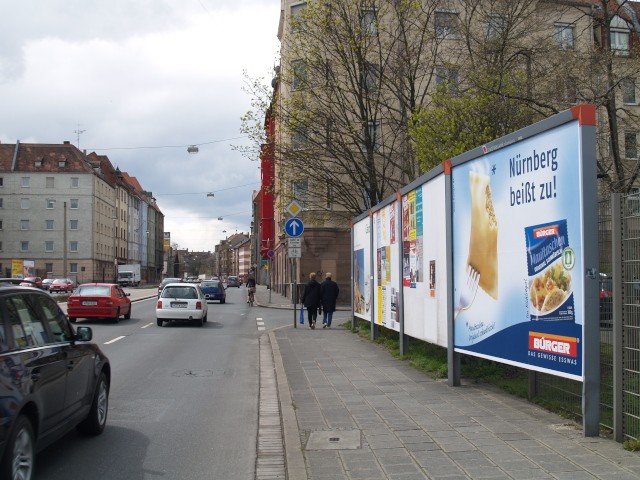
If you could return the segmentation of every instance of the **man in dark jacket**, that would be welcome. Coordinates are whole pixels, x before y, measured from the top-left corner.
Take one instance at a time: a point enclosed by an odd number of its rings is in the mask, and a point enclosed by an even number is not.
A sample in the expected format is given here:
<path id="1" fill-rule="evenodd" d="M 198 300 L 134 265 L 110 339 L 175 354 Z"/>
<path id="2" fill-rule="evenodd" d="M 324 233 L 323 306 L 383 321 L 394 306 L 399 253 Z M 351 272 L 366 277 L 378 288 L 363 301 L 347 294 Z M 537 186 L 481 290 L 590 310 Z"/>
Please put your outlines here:
<path id="1" fill-rule="evenodd" d="M 302 296 L 301 301 L 307 309 L 309 325 L 311 329 L 315 329 L 315 325 L 317 317 L 317 310 L 321 303 L 321 289 L 320 285 L 316 280 L 316 273 L 312 272 L 309 276 L 309 280 L 305 285 Z"/>
<path id="2" fill-rule="evenodd" d="M 331 327 L 333 313 L 336 309 L 336 303 L 339 292 L 339 288 L 336 282 L 331 279 L 332 274 L 328 271 L 325 275 L 325 279 L 321 285 L 321 295 L 323 312 L 323 328 Z"/>

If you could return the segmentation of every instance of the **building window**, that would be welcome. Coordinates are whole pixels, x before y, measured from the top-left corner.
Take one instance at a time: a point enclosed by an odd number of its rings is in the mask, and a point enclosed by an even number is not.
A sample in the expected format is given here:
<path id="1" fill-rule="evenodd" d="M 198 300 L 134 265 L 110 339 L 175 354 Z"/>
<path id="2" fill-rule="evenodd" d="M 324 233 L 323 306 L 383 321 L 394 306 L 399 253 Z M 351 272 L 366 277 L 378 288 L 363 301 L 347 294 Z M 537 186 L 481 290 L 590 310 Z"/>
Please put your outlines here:
<path id="1" fill-rule="evenodd" d="M 69 226 L 70 230 L 78 230 L 78 220 L 76 219 L 74 220 L 70 220 L 70 224 Z"/>
<path id="2" fill-rule="evenodd" d="M 440 88 L 446 88 L 449 94 L 454 94 L 458 93 L 458 69 L 441 67 L 436 67 L 436 85 Z"/>
<path id="3" fill-rule="evenodd" d="M 507 20 L 506 16 L 498 14 L 492 14 L 488 16 L 486 30 L 487 40 L 495 40 L 503 37 L 507 30 Z"/>
<path id="4" fill-rule="evenodd" d="M 363 74 L 363 85 L 366 92 L 374 92 L 378 90 L 379 86 L 379 75 L 378 70 L 376 66 L 372 64 L 366 64 Z"/>
<path id="5" fill-rule="evenodd" d="M 333 207 L 333 186 L 329 184 L 327 184 L 326 199 L 326 208 L 330 211 Z"/>
<path id="6" fill-rule="evenodd" d="M 3 181 L 3 177 L 0 177 L 0 187 L 3 187 L 4 186 Z"/>
<path id="7" fill-rule="evenodd" d="M 70 208 L 73 209 L 78 209 L 79 207 L 79 199 L 70 199 Z"/>
<path id="8" fill-rule="evenodd" d="M 303 208 L 306 207 L 307 200 L 308 196 L 308 180 L 299 180 L 292 182 L 292 193 L 293 199 L 295 199 Z"/>
<path id="9" fill-rule="evenodd" d="M 55 188 L 54 177 L 46 177 L 46 188 Z"/>
<path id="10" fill-rule="evenodd" d="M 45 241 L 45 252 L 50 253 L 54 251 L 54 242 L 52 241 Z"/>
<path id="11" fill-rule="evenodd" d="M 557 47 L 563 49 L 574 49 L 574 31 L 575 29 L 574 25 L 558 23 L 554 25 L 554 39 Z"/>
<path id="12" fill-rule="evenodd" d="M 293 32 L 300 31 L 304 29 L 304 20 L 302 15 L 301 15 L 306 8 L 308 3 L 304 2 L 306 3 L 301 3 L 291 6 L 291 31 Z"/>
<path id="13" fill-rule="evenodd" d="M 20 221 L 20 229 L 23 230 L 29 230 L 29 220 L 27 219 L 23 219 L 21 220 Z"/>
<path id="14" fill-rule="evenodd" d="M 58 161 L 58 165 L 60 168 L 64 168 L 66 165 L 66 159 L 63 158 Z"/>
<path id="15" fill-rule="evenodd" d="M 69 269 L 70 273 L 78 273 L 78 264 L 76 263 L 70 263 L 69 266 L 70 267 Z"/>
<path id="16" fill-rule="evenodd" d="M 20 248 L 21 252 L 28 252 L 29 250 L 29 242 L 27 241 L 21 241 L 20 244 Z"/>
<path id="17" fill-rule="evenodd" d="M 23 188 L 27 188 L 30 187 L 30 177 L 22 177 L 21 180 L 21 185 Z"/>
<path id="18" fill-rule="evenodd" d="M 637 142 L 637 132 L 631 132 L 627 131 L 629 132 L 625 132 L 625 155 L 627 159 L 638 159 Z"/>
<path id="19" fill-rule="evenodd" d="M 20 203 L 20 208 L 25 210 L 30 208 L 30 200 L 27 198 L 21 198 Z"/>
<path id="20" fill-rule="evenodd" d="M 450 12 L 435 12 L 435 28 L 437 37 L 442 39 L 449 38 L 458 38 L 458 14 Z"/>
<path id="21" fill-rule="evenodd" d="M 306 64 L 301 60 L 297 60 L 292 62 L 292 90 L 298 90 L 304 88 L 307 82 L 307 73 Z"/>
<path id="22" fill-rule="evenodd" d="M 53 272 L 53 263 L 45 263 L 45 269 L 48 274 L 54 273 Z"/>
<path id="23" fill-rule="evenodd" d="M 0 230 L 4 229 L 3 228 L 3 222 L 4 221 L 0 220 Z"/>
<path id="24" fill-rule="evenodd" d="M 54 228 L 54 220 L 45 220 L 45 229 L 48 230 L 53 230 Z"/>
<path id="25" fill-rule="evenodd" d="M 37 167 L 41 167 L 42 165 L 42 158 L 36 158 L 34 161 L 34 166 Z"/>
<path id="26" fill-rule="evenodd" d="M 614 16 L 611 21 L 610 26 L 610 49 L 620 55 L 629 55 L 629 40 L 630 34 L 628 25 L 620 16 Z"/>
<path id="27" fill-rule="evenodd" d="M 46 207 L 47 209 L 51 209 L 55 208 L 55 200 L 53 199 L 46 199 Z"/>
<path id="28" fill-rule="evenodd" d="M 623 103 L 628 104 L 637 104 L 636 99 L 636 88 L 635 79 L 626 78 L 621 81 L 622 90 L 623 94 Z"/>
<path id="29" fill-rule="evenodd" d="M 308 136 L 306 128 L 302 127 L 298 127 L 293 130 L 291 138 L 292 146 L 293 150 L 301 150 L 307 148 L 309 144 Z"/>
<path id="30" fill-rule="evenodd" d="M 368 121 L 368 130 L 365 134 L 365 142 L 364 149 L 367 150 L 369 145 L 376 152 L 379 148 L 380 144 L 379 137 L 379 122 L 375 121 Z M 367 141 L 370 143 L 367 145 Z"/>
<path id="31" fill-rule="evenodd" d="M 79 178 L 77 177 L 71 177 L 71 188 L 79 188 Z"/>
<path id="32" fill-rule="evenodd" d="M 377 36 L 376 12 L 375 8 L 362 8 L 360 18 L 361 28 L 363 36 Z"/>
<path id="33" fill-rule="evenodd" d="M 0 209 L 4 208 L 3 207 L 3 198 L 0 197 Z"/>
<path id="34" fill-rule="evenodd" d="M 72 252 L 78 252 L 78 242 L 76 241 L 70 241 L 69 244 L 69 251 Z"/>

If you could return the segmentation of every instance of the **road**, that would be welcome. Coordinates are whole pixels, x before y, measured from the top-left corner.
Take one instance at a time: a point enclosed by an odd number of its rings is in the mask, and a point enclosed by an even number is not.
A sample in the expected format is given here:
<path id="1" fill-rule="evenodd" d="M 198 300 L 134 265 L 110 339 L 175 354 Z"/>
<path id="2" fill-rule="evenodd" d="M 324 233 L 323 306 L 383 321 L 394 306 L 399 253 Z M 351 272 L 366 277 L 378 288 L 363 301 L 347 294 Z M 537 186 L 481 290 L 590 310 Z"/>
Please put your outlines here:
<path id="1" fill-rule="evenodd" d="M 50 480 L 99 479 L 119 480 L 156 479 L 170 480 L 225 479 L 252 479 L 255 471 L 259 378 L 258 336 L 263 333 L 262 324 L 268 329 L 291 324 L 292 312 L 248 306 L 245 299 L 246 288 L 228 288 L 226 304 L 210 303 L 207 323 L 202 327 L 178 324 L 156 327 L 154 299 L 133 303 L 132 318 L 115 324 L 97 320 L 77 322 L 92 326 L 95 341 L 111 359 L 112 380 L 107 428 L 101 437 L 87 438 L 73 432 L 38 455 L 37 478 Z"/>

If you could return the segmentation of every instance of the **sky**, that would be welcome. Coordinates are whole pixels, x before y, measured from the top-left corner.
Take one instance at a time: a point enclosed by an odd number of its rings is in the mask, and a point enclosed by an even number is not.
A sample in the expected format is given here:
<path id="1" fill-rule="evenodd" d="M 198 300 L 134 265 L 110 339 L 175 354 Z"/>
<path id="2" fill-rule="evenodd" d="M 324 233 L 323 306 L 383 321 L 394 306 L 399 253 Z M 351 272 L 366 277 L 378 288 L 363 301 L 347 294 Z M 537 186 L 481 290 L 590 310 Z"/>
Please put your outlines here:
<path id="1" fill-rule="evenodd" d="M 281 0 L 131 0 L 103 1 L 71 0 L 0 0 L 2 15 L 0 22 L 0 142 L 5 143 L 61 143 L 68 140 L 82 150 L 108 156 L 113 165 L 137 178 L 144 190 L 151 191 L 165 217 L 165 232 L 170 232 L 172 242 L 191 251 L 213 251 L 216 244 L 230 234 L 250 231 L 252 192 L 260 187 L 259 153 L 251 160 L 232 147 L 250 144 L 240 131 L 241 116 L 251 108 L 251 98 L 243 89 L 248 77 L 270 84 L 279 49 L 277 34 Z M 189 145 L 199 146 L 197 155 L 186 152 Z"/>

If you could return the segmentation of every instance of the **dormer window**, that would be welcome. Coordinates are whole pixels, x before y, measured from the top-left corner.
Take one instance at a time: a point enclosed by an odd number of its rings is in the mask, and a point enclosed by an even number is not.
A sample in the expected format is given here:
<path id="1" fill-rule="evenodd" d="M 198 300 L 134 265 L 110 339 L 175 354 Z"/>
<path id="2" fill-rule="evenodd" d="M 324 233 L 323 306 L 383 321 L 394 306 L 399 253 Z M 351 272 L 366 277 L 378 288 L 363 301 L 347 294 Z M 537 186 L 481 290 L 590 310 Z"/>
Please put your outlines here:
<path id="1" fill-rule="evenodd" d="M 35 167 L 41 167 L 42 165 L 42 158 L 36 158 L 34 162 Z"/>
<path id="2" fill-rule="evenodd" d="M 66 159 L 64 158 L 58 160 L 58 166 L 62 168 L 66 166 Z"/>

